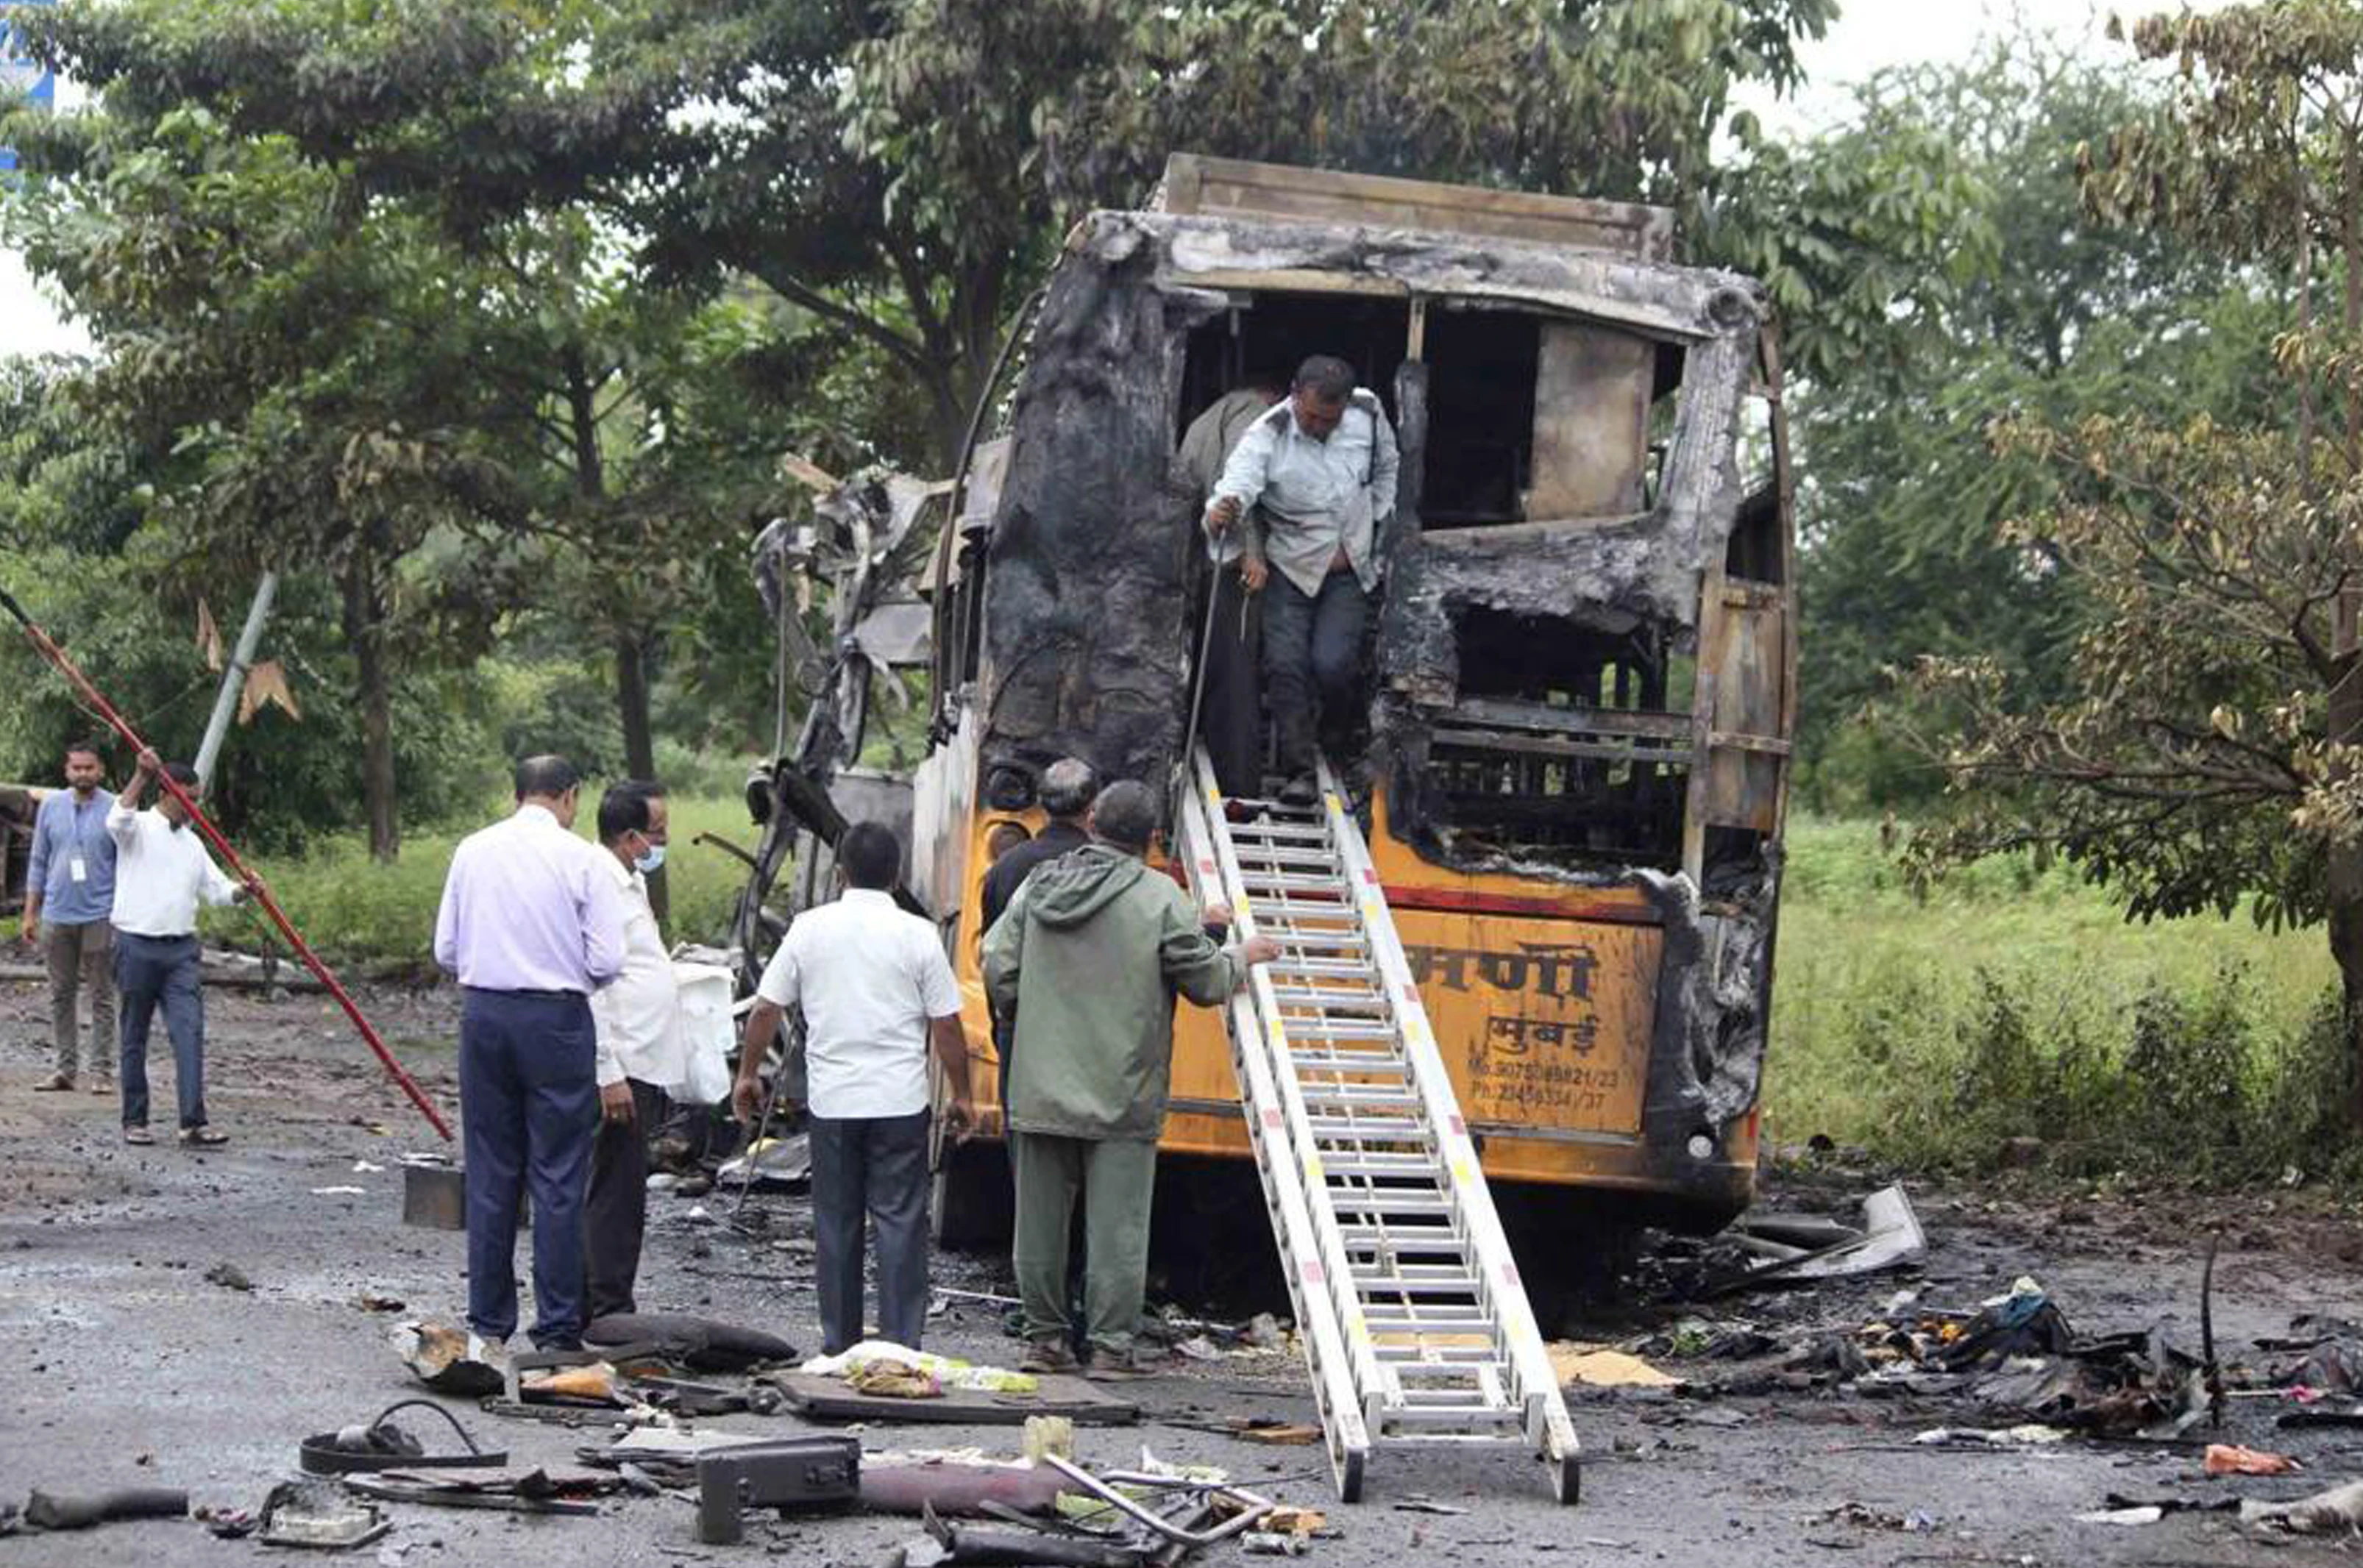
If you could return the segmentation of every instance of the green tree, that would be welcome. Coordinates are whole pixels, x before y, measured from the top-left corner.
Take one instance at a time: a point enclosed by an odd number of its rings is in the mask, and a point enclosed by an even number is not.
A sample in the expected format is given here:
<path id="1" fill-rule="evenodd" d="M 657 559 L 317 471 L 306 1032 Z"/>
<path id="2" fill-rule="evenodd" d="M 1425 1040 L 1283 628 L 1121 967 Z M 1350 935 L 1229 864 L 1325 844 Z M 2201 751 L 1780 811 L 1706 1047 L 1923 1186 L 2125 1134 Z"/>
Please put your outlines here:
<path id="1" fill-rule="evenodd" d="M 59 283 L 103 350 L 70 389 L 79 412 L 130 445 L 171 453 L 156 473 L 155 513 L 173 548 L 157 569 L 205 580 L 250 582 L 264 569 L 317 568 L 335 584 L 358 687 L 361 775 L 373 848 L 390 857 L 398 846 L 393 711 L 398 664 L 467 658 L 482 649 L 504 587 L 500 555 L 461 548 L 456 530 L 471 521 L 448 497 L 504 482 L 469 436 L 470 345 L 454 307 L 471 285 L 414 218 L 367 199 L 336 171 L 307 163 L 283 138 L 241 135 L 225 116 L 113 75 L 104 59 L 75 57 L 74 67 L 107 95 L 105 114 L 14 122 L 10 133 L 35 179 L 8 204 L 8 226 L 36 272 Z"/>
<path id="2" fill-rule="evenodd" d="M 2132 32 L 2137 52 L 2177 68 L 2168 102 L 2090 149 L 2083 185 L 2102 216 L 2169 235 L 2294 282 L 2294 302 L 2272 347 L 2290 387 L 2280 405 L 2242 423 L 2095 414 L 2069 425 L 2007 418 L 1997 428 L 1998 450 L 2041 465 L 2058 487 L 2057 501 L 2004 535 L 2072 583 L 2089 605 L 2058 701 L 2025 701 L 1991 658 L 1934 662 L 1923 688 L 1964 715 L 1963 729 L 1941 755 L 1961 811 L 1914 844 L 1928 866 L 2023 845 L 2059 852 L 2121 890 L 2136 917 L 2249 908 L 2264 922 L 2325 924 L 2345 993 L 2356 1065 L 2348 1117 L 2363 1123 L 2363 675 L 2358 666 L 2363 554 L 2363 9 L 2325 0 L 2275 0 L 2197 17 L 2151 17 Z M 2342 284 L 2342 309 L 2318 320 L 2311 305 L 2317 275 Z"/>
<path id="3" fill-rule="evenodd" d="M 2076 580 L 1996 535 L 2003 520 L 2044 508 L 2058 491 L 2047 464 L 1991 448 L 1985 428 L 2001 413 L 2069 424 L 2095 410 L 2241 419 L 2269 404 L 2277 375 L 2267 349 L 2277 293 L 2176 235 L 2083 222 L 2076 150 L 2142 110 L 2147 99 L 2124 73 L 2024 29 L 1991 39 L 1971 61 L 1882 72 L 1863 88 L 1855 121 L 1791 155 L 1841 182 L 1833 222 L 1869 222 L 1859 171 L 1887 158 L 1957 171 L 1969 216 L 1947 288 L 1912 287 L 1900 246 L 1873 240 L 1879 261 L 1857 273 L 1873 292 L 1826 319 L 1789 305 L 1807 325 L 1871 323 L 1879 297 L 1905 302 L 1885 323 L 1836 345 L 1823 329 L 1816 348 L 1840 348 L 1844 373 L 1811 373 L 1792 402 L 1800 452 L 1805 659 L 1800 741 L 1809 797 L 1830 809 L 1925 807 L 1942 790 L 1942 773 L 1892 728 L 1857 723 L 1865 708 L 1899 702 L 1892 674 L 1924 655 L 1991 657 L 2025 700 L 2060 696 L 2083 608 Z M 1820 232 L 1820 224 L 1758 221 L 1753 231 L 1776 238 Z M 1740 262 L 1762 270 L 1779 296 L 1788 282 L 1779 253 Z"/>
<path id="4" fill-rule="evenodd" d="M 167 337 L 267 328 L 283 356 L 242 360 L 235 340 L 182 351 L 170 382 L 115 374 L 120 342 L 96 390 L 205 450 L 205 539 L 234 538 L 245 558 L 336 556 L 372 712 L 384 712 L 384 658 L 427 651 L 388 643 L 395 603 L 460 658 L 480 651 L 493 627 L 542 594 L 611 655 L 626 767 L 654 772 L 650 690 L 663 629 L 687 608 L 706 560 L 764 501 L 770 457 L 742 422 L 716 442 L 697 381 L 751 347 L 730 304 L 649 289 L 627 265 L 627 242 L 591 216 L 574 193 L 590 168 L 620 183 L 649 174 L 633 150 L 665 144 L 655 97 L 626 77 L 576 82 L 578 60 L 609 7 L 558 5 L 495 12 L 445 3 L 344 6 L 288 0 L 270 6 L 135 4 L 43 18 L 35 41 L 105 94 L 112 150 L 151 156 L 172 127 L 203 127 L 213 179 L 135 207 L 102 162 L 31 156 L 53 179 L 35 205 L 34 253 L 105 331 L 127 282 L 72 254 L 89 222 L 148 221 L 128 244 L 134 289 L 150 287 L 158 250 L 180 268 Z M 389 739 L 372 733 L 369 775 L 382 854 L 393 851 Z M 330 241 L 309 254 L 285 246 L 324 212 L 331 216 Z M 154 232 L 197 210 L 201 244 Z M 333 520 L 338 537 L 305 540 L 305 515 Z M 438 602 L 416 603 L 427 565 Z M 147 333 L 145 296 L 122 302 Z"/>

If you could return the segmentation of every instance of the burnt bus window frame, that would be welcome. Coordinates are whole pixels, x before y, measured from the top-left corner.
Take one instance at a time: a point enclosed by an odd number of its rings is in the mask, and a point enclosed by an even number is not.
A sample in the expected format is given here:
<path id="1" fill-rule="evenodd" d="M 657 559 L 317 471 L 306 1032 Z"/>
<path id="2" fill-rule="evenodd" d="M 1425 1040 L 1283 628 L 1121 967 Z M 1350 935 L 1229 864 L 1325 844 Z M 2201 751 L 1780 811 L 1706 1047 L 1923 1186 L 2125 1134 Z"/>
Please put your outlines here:
<path id="1" fill-rule="evenodd" d="M 1424 854 L 1462 858 L 1470 852 L 1552 864 L 1578 875 L 1614 875 L 1641 868 L 1671 873 L 1683 868 L 1692 774 L 1700 767 L 1697 668 L 1700 624 L 1709 612 L 1703 596 L 1681 614 L 1655 615 L 1603 599 L 1571 602 L 1561 613 L 1538 616 L 1511 640 L 1524 649 L 1558 638 L 1581 655 L 1605 623 L 1648 645 L 1647 657 L 1619 659 L 1602 650 L 1597 689 L 1535 675 L 1514 694 L 1488 690 L 1502 684 L 1471 668 L 1470 622 L 1484 617 L 1469 603 L 1448 599 L 1458 666 L 1451 707 L 1413 703 L 1418 735 L 1416 810 L 1392 819 Z M 1537 542 L 1606 534 L 1661 536 L 1681 511 L 1714 510 L 1719 496 L 1699 485 L 1726 453 L 1693 462 L 1692 441 L 1745 440 L 1712 406 L 1733 390 L 1723 374 L 1710 387 L 1692 381 L 1692 356 L 1718 340 L 1667 337 L 1616 322 L 1523 302 L 1493 300 L 1483 307 L 1542 323 L 1569 322 L 1654 346 L 1644 439 L 1642 510 L 1628 514 L 1545 516 L 1497 526 L 1503 537 Z M 1774 483 L 1762 497 L 1741 496 L 1727 539 L 1707 554 L 1740 547 L 1747 566 L 1786 558 L 1776 534 L 1785 515 Z M 1430 529 L 1423 506 L 1420 529 L 1446 540 L 1482 536 L 1486 527 Z M 1745 504 L 1759 498 L 1774 503 L 1768 518 Z M 1683 478 L 1688 492 L 1670 497 L 1668 482 Z M 1764 384 L 1750 376 L 1741 394 L 1761 393 Z M 1742 523 L 1756 525 L 1742 542 Z"/>

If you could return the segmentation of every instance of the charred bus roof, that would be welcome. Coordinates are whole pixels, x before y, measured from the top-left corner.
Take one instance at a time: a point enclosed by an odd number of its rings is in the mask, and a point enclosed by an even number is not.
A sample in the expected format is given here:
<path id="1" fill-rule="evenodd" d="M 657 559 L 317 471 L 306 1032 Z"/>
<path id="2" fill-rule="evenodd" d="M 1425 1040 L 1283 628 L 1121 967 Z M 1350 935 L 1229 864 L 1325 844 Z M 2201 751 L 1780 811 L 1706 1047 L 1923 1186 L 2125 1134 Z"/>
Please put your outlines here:
<path id="1" fill-rule="evenodd" d="M 1766 391 L 1763 293 L 1745 276 L 1670 263 L 1671 216 L 1662 209 L 1176 156 L 1152 211 L 1093 213 L 1072 231 L 1041 306 L 989 536 L 993 580 L 982 646 L 982 757 L 988 797 L 1018 798 L 1025 780 L 1059 754 L 1085 755 L 1110 774 L 1164 778 L 1182 743 L 1191 635 L 1184 613 L 1198 501 L 1166 471 L 1182 425 L 1226 389 L 1286 373 L 1305 353 L 1341 354 L 1390 404 L 1406 457 L 1377 649 L 1378 721 L 1393 828 L 1441 864 L 1588 879 L 1758 862 L 1778 823 L 1789 700 L 1782 625 L 1736 629 L 1722 614 L 1725 577 L 1786 592 L 1786 514 L 1764 429 L 1743 430 L 1749 393 Z M 1700 755 L 1701 659 L 1716 661 L 1732 722 L 1705 727 L 1743 742 L 1727 758 Z"/>

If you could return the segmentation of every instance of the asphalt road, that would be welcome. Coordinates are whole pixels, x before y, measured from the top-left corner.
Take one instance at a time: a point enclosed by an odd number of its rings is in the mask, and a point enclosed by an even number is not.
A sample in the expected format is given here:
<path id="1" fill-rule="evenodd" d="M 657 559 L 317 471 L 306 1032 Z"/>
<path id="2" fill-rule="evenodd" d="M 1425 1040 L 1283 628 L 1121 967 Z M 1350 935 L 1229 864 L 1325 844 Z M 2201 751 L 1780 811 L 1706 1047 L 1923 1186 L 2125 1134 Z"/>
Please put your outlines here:
<path id="1" fill-rule="evenodd" d="M 403 1299 L 410 1312 L 455 1314 L 461 1302 L 461 1237 L 400 1225 L 400 1156 L 434 1140 L 320 999 L 214 994 L 209 1099 L 232 1144 L 215 1154 L 121 1145 L 109 1102 L 28 1092 L 46 1066 L 45 1003 L 32 985 L 0 986 L 0 1503 L 28 1492 L 160 1484 L 188 1488 L 197 1504 L 251 1508 L 294 1466 L 296 1442 L 417 1392 L 384 1343 L 391 1315 L 356 1305 L 362 1293 Z M 1818 1391 L 1736 1398 L 1580 1390 L 1572 1409 L 1589 1455 L 1581 1506 L 1555 1507 L 1538 1464 L 1518 1456 L 1381 1452 L 1360 1506 L 1329 1509 L 1337 1535 L 1315 1542 L 1310 1560 L 1339 1568 L 1417 1563 L 2294 1563 L 2353 1560 L 2331 1543 L 2263 1541 L 2220 1515 L 2178 1515 L 2144 1529 L 2076 1523 L 2109 1495 L 2293 1496 L 2363 1474 L 2363 1435 L 2272 1430 L 2267 1401 L 2237 1401 L 2229 1439 L 2299 1453 L 2307 1474 L 2280 1479 L 2207 1480 L 2195 1450 L 2069 1443 L 2030 1452 L 1935 1451 L 1911 1440 L 1936 1425 L 1982 1424 L 1944 1403 Z M 2363 1241 L 2352 1220 L 2297 1193 L 2225 1202 L 2032 1199 L 1919 1192 L 1934 1243 L 1918 1283 L 1928 1301 L 1973 1302 L 2034 1273 L 2085 1333 L 2153 1324 L 2195 1348 L 2199 1231 L 2227 1226 L 2215 1311 L 2227 1347 L 2281 1331 L 2296 1312 L 2357 1310 Z M 758 1526 L 738 1549 L 699 1546 L 684 1502 L 611 1501 L 597 1518 L 527 1518 L 400 1506 L 385 1542 L 346 1559 L 428 1568 L 448 1564 L 704 1563 L 766 1559 L 868 1565 L 918 1532 L 909 1520 L 847 1517 Z M 1311 1420 L 1300 1367 L 1284 1354 L 1190 1363 L 1131 1387 L 1146 1423 L 1078 1435 L 1085 1463 L 1130 1463 L 1145 1447 L 1166 1460 L 1215 1463 L 1294 1503 L 1332 1503 L 1318 1450 L 1259 1447 L 1180 1425 L 1251 1416 Z M 654 1198 L 642 1304 L 762 1326 L 807 1346 L 816 1339 L 797 1198 L 771 1198 L 772 1237 L 754 1240 L 691 1218 L 691 1200 Z M 276 1555 L 176 1520 L 0 1539 L 0 1564 L 231 1563 Z M 1889 1278 L 1714 1305 L 1707 1318 L 1755 1322 L 1786 1342 L 1869 1318 L 1900 1282 Z M 441 1104 L 454 1108 L 448 996 L 389 992 L 372 1000 L 381 1024 Z M 929 1347 L 1006 1365 L 1017 1354 L 993 1307 L 947 1301 Z M 449 1404 L 523 1463 L 570 1465 L 581 1435 Z M 869 1429 L 869 1449 L 968 1446 L 1007 1452 L 1008 1429 Z M 1589 1338 L 1628 1343 L 1697 1309 L 1641 1307 L 1591 1326 Z M 1001 1276 L 992 1259 L 943 1259 L 942 1283 L 990 1290 Z M 1786 1192 L 1798 1206 L 1840 1208 L 1863 1181 Z M 1668 1371 L 1705 1382 L 1744 1368 L 1665 1360 Z M 241 1291 L 206 1279 L 226 1262 L 252 1282 Z M 1464 1512 L 1407 1511 L 1415 1497 Z M 1201 1561 L 1247 1562 L 1229 1545 Z"/>

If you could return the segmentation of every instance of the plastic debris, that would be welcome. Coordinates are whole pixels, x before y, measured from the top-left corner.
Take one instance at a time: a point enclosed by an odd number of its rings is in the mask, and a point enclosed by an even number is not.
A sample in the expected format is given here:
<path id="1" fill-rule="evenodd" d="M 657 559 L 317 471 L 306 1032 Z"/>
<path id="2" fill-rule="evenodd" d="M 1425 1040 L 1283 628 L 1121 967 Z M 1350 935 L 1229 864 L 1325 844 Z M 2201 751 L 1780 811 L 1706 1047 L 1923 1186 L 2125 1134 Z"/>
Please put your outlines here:
<path id="1" fill-rule="evenodd" d="M 819 1356 L 805 1361 L 797 1370 L 808 1375 L 843 1378 L 873 1363 L 885 1362 L 930 1375 L 940 1387 L 1004 1394 L 1032 1394 L 1039 1391 L 1039 1381 L 1032 1375 L 988 1366 L 910 1349 L 884 1341 L 864 1341 L 834 1356 Z"/>
<path id="2" fill-rule="evenodd" d="M 2299 1462 L 2288 1455 L 2235 1445 L 2209 1444 L 2204 1452 L 2203 1463 L 2206 1474 L 2213 1476 L 2239 1475 L 2270 1476 L 2289 1474 L 2302 1468 Z"/>
<path id="3" fill-rule="evenodd" d="M 2027 1447 L 2050 1445 L 2064 1441 L 2069 1434 L 2062 1429 L 2038 1424 L 2028 1424 L 2003 1429 L 1940 1428 L 1918 1433 L 1913 1441 L 1917 1444 L 1928 1446 L 1977 1445 L 1998 1447 Z"/>
<path id="4" fill-rule="evenodd" d="M 497 1395 L 505 1391 L 506 1349 L 444 1320 L 406 1320 L 390 1330 L 389 1342 L 395 1353 L 426 1386 L 438 1392 L 470 1397 Z"/>
<path id="5" fill-rule="evenodd" d="M 1024 1428 L 1022 1447 L 1025 1457 L 1030 1463 L 1039 1463 L 1049 1455 L 1070 1460 L 1074 1457 L 1074 1424 L 1067 1417 L 1038 1415 L 1027 1417 Z"/>

